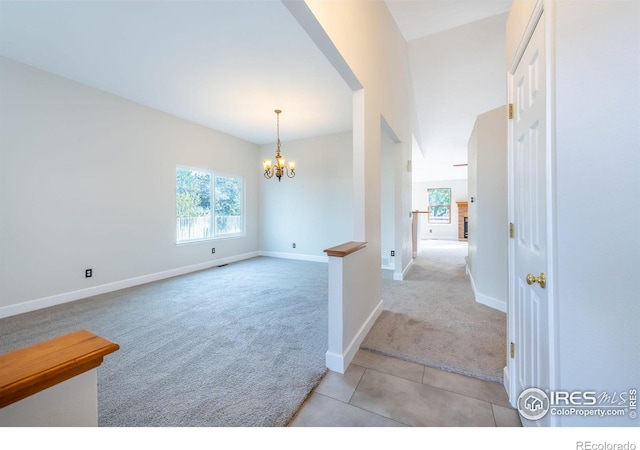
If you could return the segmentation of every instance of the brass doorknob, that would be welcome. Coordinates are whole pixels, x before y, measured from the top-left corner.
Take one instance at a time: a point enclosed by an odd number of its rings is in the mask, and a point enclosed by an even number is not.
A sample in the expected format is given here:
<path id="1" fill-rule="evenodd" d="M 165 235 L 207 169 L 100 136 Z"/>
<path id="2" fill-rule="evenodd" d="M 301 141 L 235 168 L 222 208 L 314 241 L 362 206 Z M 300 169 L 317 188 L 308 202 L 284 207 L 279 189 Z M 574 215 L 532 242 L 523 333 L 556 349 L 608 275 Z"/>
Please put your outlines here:
<path id="1" fill-rule="evenodd" d="M 531 285 L 535 283 L 539 283 L 541 288 L 545 288 L 546 286 L 546 277 L 544 273 L 539 273 L 541 274 L 537 277 L 531 274 L 527 274 L 526 278 L 527 284 Z"/>

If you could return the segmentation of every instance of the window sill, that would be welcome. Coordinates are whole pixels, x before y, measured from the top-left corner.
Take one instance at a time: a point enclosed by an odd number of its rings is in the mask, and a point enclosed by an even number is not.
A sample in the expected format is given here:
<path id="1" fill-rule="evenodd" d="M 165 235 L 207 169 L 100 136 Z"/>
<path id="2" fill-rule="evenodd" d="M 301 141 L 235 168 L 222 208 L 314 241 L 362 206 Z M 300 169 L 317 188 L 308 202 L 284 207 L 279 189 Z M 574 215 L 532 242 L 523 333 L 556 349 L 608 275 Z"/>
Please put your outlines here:
<path id="1" fill-rule="evenodd" d="M 186 241 L 177 241 L 176 244 L 177 247 L 192 245 L 202 243 L 220 241 L 238 239 L 245 238 L 247 234 L 235 234 L 231 235 L 228 235 L 216 237 L 212 237 L 199 239 L 195 239 Z"/>

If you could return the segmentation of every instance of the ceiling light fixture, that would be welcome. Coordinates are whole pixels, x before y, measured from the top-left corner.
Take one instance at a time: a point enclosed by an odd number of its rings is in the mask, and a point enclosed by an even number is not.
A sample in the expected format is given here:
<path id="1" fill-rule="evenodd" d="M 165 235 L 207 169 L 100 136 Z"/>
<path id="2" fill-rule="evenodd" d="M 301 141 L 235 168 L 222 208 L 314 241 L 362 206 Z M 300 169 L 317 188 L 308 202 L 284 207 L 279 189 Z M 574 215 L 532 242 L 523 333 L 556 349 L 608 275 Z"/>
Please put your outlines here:
<path id="1" fill-rule="evenodd" d="M 277 163 L 274 166 L 271 159 L 264 160 L 263 165 L 265 178 L 270 179 L 275 175 L 278 179 L 280 182 L 282 177 L 286 172 L 287 177 L 291 178 L 295 177 L 295 162 L 290 160 L 288 168 L 285 164 L 285 158 L 281 154 L 281 144 L 279 134 L 279 116 L 282 111 L 280 110 L 274 110 L 277 116 L 277 146 L 275 158 Z"/>

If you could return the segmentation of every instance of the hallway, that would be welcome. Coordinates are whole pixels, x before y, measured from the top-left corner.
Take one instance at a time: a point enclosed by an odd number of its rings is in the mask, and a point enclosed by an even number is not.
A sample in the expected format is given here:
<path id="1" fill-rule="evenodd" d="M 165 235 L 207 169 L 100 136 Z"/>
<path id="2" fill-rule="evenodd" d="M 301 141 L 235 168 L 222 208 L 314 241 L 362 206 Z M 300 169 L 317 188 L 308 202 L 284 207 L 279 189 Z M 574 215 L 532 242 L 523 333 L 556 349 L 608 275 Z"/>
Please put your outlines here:
<path id="1" fill-rule="evenodd" d="M 507 427 L 522 426 L 518 414 L 510 405 L 502 381 L 502 370 L 506 363 L 505 347 L 506 319 L 503 313 L 476 303 L 465 271 L 467 242 L 430 240 L 422 242 L 420 253 L 404 281 L 393 281 L 391 271 L 383 271 L 383 311 L 344 375 L 329 371 L 288 426 L 396 427 L 401 426 L 424 427 L 472 426 L 485 427 Z"/>
<path id="2" fill-rule="evenodd" d="M 381 354 L 456 373 L 501 383 L 506 362 L 506 314 L 476 302 L 466 270 L 467 243 L 463 241 L 439 240 L 422 240 L 419 254 L 403 281 L 394 281 L 389 273 L 383 274 L 382 293 L 384 310 L 360 347 Z"/>

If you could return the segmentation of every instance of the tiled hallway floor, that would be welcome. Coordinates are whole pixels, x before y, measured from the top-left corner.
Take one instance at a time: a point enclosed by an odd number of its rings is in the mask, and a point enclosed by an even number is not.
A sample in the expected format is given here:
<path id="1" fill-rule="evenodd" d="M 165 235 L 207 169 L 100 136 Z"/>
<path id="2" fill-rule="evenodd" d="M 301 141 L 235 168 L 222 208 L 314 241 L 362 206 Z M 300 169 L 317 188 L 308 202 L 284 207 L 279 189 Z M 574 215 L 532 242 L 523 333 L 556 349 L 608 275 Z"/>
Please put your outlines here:
<path id="1" fill-rule="evenodd" d="M 500 384 L 435 369 L 422 365 L 380 355 L 360 349 L 344 375 L 329 371 L 288 425 L 292 427 L 400 427 L 405 426 L 422 427 L 433 426 L 438 427 L 459 426 L 484 427 L 520 427 L 521 423 L 517 412 L 509 404 L 504 387 Z"/>

